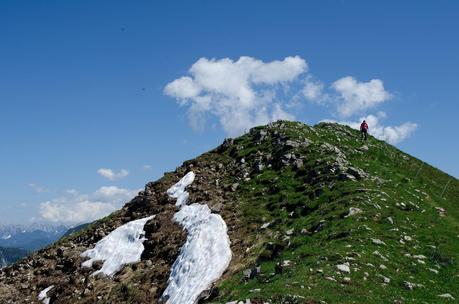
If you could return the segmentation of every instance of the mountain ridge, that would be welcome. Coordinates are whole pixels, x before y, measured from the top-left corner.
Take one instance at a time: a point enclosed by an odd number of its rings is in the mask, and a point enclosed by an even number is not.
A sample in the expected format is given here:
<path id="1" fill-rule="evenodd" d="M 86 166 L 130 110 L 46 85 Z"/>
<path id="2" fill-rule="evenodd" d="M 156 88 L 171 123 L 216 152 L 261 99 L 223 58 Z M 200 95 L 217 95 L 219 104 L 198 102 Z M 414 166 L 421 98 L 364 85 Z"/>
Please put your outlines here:
<path id="1" fill-rule="evenodd" d="M 29 254 L 29 252 L 25 250 L 18 248 L 0 247 L 0 268 L 6 267 L 7 266 L 12 263 L 13 263 L 18 260 L 23 258 Z"/>
<path id="2" fill-rule="evenodd" d="M 0 246 L 5 247 L 21 248 L 31 252 L 42 248 L 58 240 L 69 228 L 68 226 L 42 223 L 36 223 L 29 225 L 0 225 Z"/>
<path id="3" fill-rule="evenodd" d="M 196 173 L 196 180 L 188 187 L 189 203 L 206 203 L 213 213 L 217 213 L 225 220 L 231 242 L 232 260 L 227 270 L 208 292 L 202 294 L 200 302 L 221 303 L 251 299 L 252 303 L 383 303 L 415 303 L 420 300 L 446 302 L 458 296 L 457 233 L 459 214 L 457 203 L 459 185 L 456 179 L 372 137 L 363 144 L 357 131 L 339 124 L 321 123 L 313 127 L 295 122 L 278 121 L 265 126 L 253 128 L 250 132 L 236 139 L 226 139 L 222 145 L 192 160 L 186 161 L 173 172 L 168 172 L 158 181 L 148 183 L 140 194 L 113 214 L 92 224 L 0 272 L 0 299 L 8 303 L 37 303 L 39 292 L 50 286 L 55 286 L 48 291 L 50 303 L 112 303 L 116 302 L 147 303 L 158 302 L 167 285 L 171 268 L 186 240 L 186 233 L 173 220 L 175 205 L 166 191 L 190 171 Z M 101 268 L 96 262 L 90 270 L 80 266 L 85 261 L 80 255 L 122 224 L 151 215 L 156 216 L 145 225 L 144 251 L 138 263 L 127 265 L 112 278 L 90 276 L 91 271 Z"/>

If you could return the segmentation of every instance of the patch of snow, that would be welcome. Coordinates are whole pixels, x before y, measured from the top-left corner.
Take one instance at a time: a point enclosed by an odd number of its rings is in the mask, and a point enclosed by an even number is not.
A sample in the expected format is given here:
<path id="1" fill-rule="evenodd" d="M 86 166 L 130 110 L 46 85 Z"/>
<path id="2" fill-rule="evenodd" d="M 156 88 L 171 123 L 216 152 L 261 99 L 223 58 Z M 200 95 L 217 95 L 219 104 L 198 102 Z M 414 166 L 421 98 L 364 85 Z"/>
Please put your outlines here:
<path id="1" fill-rule="evenodd" d="M 219 279 L 228 266 L 232 257 L 232 253 L 230 247 L 230 240 L 227 234 L 227 228 L 226 224 L 220 215 L 211 213 L 211 211 L 207 205 L 199 204 L 186 205 L 189 194 L 185 191 L 186 186 L 190 185 L 195 176 L 193 172 L 190 172 L 167 191 L 168 195 L 177 199 L 176 206 L 181 209 L 174 215 L 174 220 L 180 224 L 187 232 L 187 240 L 182 248 L 178 257 L 174 263 L 171 270 L 171 274 L 168 280 L 168 285 L 162 297 L 169 304 L 193 304 L 198 300 L 201 293 L 211 287 L 212 283 Z"/>
<path id="2" fill-rule="evenodd" d="M 52 285 L 48 287 L 40 292 L 38 296 L 38 300 L 41 301 L 42 301 L 43 304 L 49 304 L 50 300 L 51 299 L 47 296 L 47 292 L 54 288 L 54 285 Z"/>
<path id="3" fill-rule="evenodd" d="M 173 186 L 167 190 L 167 194 L 171 197 L 176 199 L 176 206 L 179 208 L 186 204 L 187 201 L 190 194 L 184 189 L 188 186 L 192 184 L 195 178 L 195 173 L 191 171 L 185 175 L 180 181 Z"/>
<path id="4" fill-rule="evenodd" d="M 82 267 L 91 267 L 94 261 L 104 261 L 103 265 L 100 270 L 97 271 L 91 274 L 96 275 L 102 273 L 108 276 L 112 276 L 120 270 L 125 264 L 132 264 L 140 261 L 141 255 L 144 249 L 143 242 L 145 240 L 144 235 L 145 234 L 144 225 L 155 216 L 151 216 L 145 218 L 132 221 L 125 224 L 117 228 L 108 235 L 99 241 L 94 248 L 86 251 L 81 254 L 81 257 L 86 257 L 90 259 L 82 263 Z"/>
<path id="5" fill-rule="evenodd" d="M 11 234 L 6 235 L 2 236 L 3 241 L 4 240 L 7 240 L 11 238 L 12 237 Z"/>

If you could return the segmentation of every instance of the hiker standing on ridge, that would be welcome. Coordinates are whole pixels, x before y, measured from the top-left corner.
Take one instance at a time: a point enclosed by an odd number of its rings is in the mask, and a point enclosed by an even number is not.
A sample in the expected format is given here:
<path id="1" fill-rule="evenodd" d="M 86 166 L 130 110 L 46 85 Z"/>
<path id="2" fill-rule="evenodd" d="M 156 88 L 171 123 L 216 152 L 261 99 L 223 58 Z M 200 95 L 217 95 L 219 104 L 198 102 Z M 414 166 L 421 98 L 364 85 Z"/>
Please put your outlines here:
<path id="1" fill-rule="evenodd" d="M 367 140 L 368 126 L 368 125 L 364 119 L 360 126 L 360 130 L 362 134 L 362 138 L 366 141 Z"/>

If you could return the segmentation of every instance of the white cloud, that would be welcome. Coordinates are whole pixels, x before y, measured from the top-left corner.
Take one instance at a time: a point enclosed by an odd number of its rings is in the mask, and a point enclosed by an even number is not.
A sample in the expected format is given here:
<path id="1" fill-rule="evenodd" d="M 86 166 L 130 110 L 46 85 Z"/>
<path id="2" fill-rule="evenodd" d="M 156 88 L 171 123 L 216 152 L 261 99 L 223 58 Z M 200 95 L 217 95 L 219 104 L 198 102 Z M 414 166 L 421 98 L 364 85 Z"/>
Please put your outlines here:
<path id="1" fill-rule="evenodd" d="M 339 114 L 344 117 L 348 117 L 363 112 L 368 109 L 372 108 L 381 103 L 390 99 L 392 95 L 384 89 L 384 86 L 382 81 L 378 79 L 374 79 L 367 82 L 359 82 L 351 76 L 347 76 L 337 80 L 330 87 L 340 94 L 340 101 L 337 109 Z"/>
<path id="2" fill-rule="evenodd" d="M 402 141 L 407 138 L 417 129 L 418 125 L 414 123 L 410 122 L 406 122 L 400 125 L 396 126 L 385 126 L 380 123 L 382 119 L 386 118 L 386 114 L 384 112 L 380 112 L 375 115 L 371 114 L 361 118 L 357 121 L 342 121 L 338 123 L 347 125 L 355 129 L 359 130 L 361 122 L 365 119 L 369 126 L 369 133 L 378 139 L 386 141 L 392 144 L 396 144 Z"/>
<path id="3" fill-rule="evenodd" d="M 143 165 L 142 168 L 144 171 L 149 171 L 153 169 L 151 165 Z"/>
<path id="4" fill-rule="evenodd" d="M 133 196 L 133 191 L 128 189 L 121 188 L 114 186 L 103 186 L 96 191 L 94 195 L 97 198 L 103 200 L 109 200 L 109 201 L 113 199 L 128 198 L 132 196 Z M 134 191 L 137 192 L 139 191 Z"/>
<path id="5" fill-rule="evenodd" d="M 46 188 L 42 186 L 35 183 L 29 183 L 28 186 L 32 188 L 35 192 L 40 193 L 45 193 L 50 191 Z"/>
<path id="6" fill-rule="evenodd" d="M 126 202 L 135 196 L 141 190 L 132 190 L 120 188 L 113 186 L 106 186 L 100 188 L 92 194 L 80 194 L 74 190 L 67 193 L 67 196 L 63 196 L 40 204 L 40 213 L 42 218 L 47 221 L 74 224 L 90 222 L 103 217 L 120 208 Z"/>
<path id="7" fill-rule="evenodd" d="M 264 62 L 255 58 L 242 56 L 236 62 L 228 58 L 220 59 L 212 59 L 202 58 L 193 64 L 189 71 L 190 75 L 181 77 L 166 85 L 163 93 L 177 99 L 179 104 L 189 106 L 188 114 L 191 125 L 194 129 L 202 129 L 207 114 L 217 117 L 224 130 L 231 136 L 239 135 L 252 126 L 264 124 L 279 118 L 294 119 L 293 115 L 284 111 L 282 101 L 276 100 L 278 88 L 288 88 L 288 84 L 296 79 L 308 70 L 308 66 L 305 60 L 300 57 L 287 57 L 281 61 Z"/>
<path id="8" fill-rule="evenodd" d="M 113 171 L 112 169 L 105 168 L 101 168 L 97 170 L 97 173 L 103 177 L 104 177 L 110 180 L 115 180 L 123 178 L 129 175 L 129 171 L 122 169 L 118 172 Z"/>
<path id="9" fill-rule="evenodd" d="M 165 86 L 164 93 L 175 98 L 180 105 L 187 107 L 189 121 L 192 128 L 198 130 L 203 129 L 207 119 L 215 117 L 228 135 L 233 136 L 239 135 L 253 126 L 265 124 L 279 119 L 294 120 L 304 101 L 308 101 L 311 105 L 324 106 L 333 111 L 332 115 L 338 114 L 347 124 L 359 127 L 360 122 L 354 122 L 356 117 L 367 114 L 368 110 L 376 108 L 392 98 L 392 94 L 385 89 L 382 79 L 373 79 L 367 82 L 360 82 L 351 76 L 341 78 L 328 85 L 308 72 L 309 68 L 305 60 L 297 56 L 269 62 L 264 62 L 255 58 L 243 56 L 236 60 L 227 58 L 217 59 L 201 58 L 192 65 L 188 74 L 178 78 Z M 384 126 L 379 122 L 386 116 L 381 112 L 376 115 L 368 115 L 367 119 L 372 126 L 372 134 L 391 143 L 398 143 L 412 134 L 417 128 L 417 124 L 409 122 L 396 126 Z"/>
<path id="10" fill-rule="evenodd" d="M 311 78 L 307 78 L 305 82 L 304 86 L 302 90 L 302 93 L 307 100 L 318 104 L 322 104 L 327 98 L 326 94 L 324 92 L 324 84 L 321 82 L 317 80 L 312 80 Z"/>

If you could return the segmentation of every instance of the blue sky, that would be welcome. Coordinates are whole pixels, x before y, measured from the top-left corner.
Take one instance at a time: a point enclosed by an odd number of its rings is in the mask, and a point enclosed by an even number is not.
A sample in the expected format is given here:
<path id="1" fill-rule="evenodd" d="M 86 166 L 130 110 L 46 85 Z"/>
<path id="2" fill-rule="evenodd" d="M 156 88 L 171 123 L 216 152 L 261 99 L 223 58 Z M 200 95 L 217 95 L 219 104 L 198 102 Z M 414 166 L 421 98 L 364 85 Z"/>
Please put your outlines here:
<path id="1" fill-rule="evenodd" d="M 455 1 L 262 1 L 168 1 L 164 3 L 147 1 L 0 1 L 0 223 L 24 223 L 36 220 L 75 222 L 88 220 L 91 214 L 102 214 L 119 205 L 147 182 L 158 178 L 165 172 L 221 143 L 225 136 L 232 135 L 222 123 L 223 116 L 240 114 L 221 110 L 220 94 L 199 82 L 198 91 L 212 101 L 212 108 L 199 113 L 199 131 L 190 127 L 190 106 L 199 104 L 191 97 L 186 102 L 177 97 L 180 92 L 175 90 L 165 94 L 165 86 L 182 77 L 189 77 L 195 86 L 203 70 L 193 73 L 189 69 L 200 59 L 207 60 L 203 69 L 215 67 L 228 58 L 228 66 L 241 68 L 259 103 L 271 93 L 269 119 L 279 99 L 283 111 L 308 124 L 313 124 L 323 119 L 353 122 L 372 114 L 382 127 L 399 126 L 409 122 L 416 125 L 396 146 L 454 176 L 459 177 L 459 144 L 457 140 L 459 44 L 459 3 Z M 252 69 L 253 64 L 268 68 L 268 63 L 278 61 L 281 76 L 287 57 L 298 58 L 306 64 L 295 79 L 281 79 L 277 82 L 256 82 L 257 72 Z M 375 101 L 366 109 L 344 116 L 339 113 L 339 107 L 354 102 L 366 102 L 366 98 Z M 319 98 L 306 98 L 302 92 L 307 81 L 323 86 Z M 241 56 L 251 57 L 250 64 L 238 62 Z M 368 84 L 374 79 L 381 82 L 382 87 Z M 233 102 L 232 91 L 226 101 Z M 337 80 L 345 86 L 337 89 Z"/>

